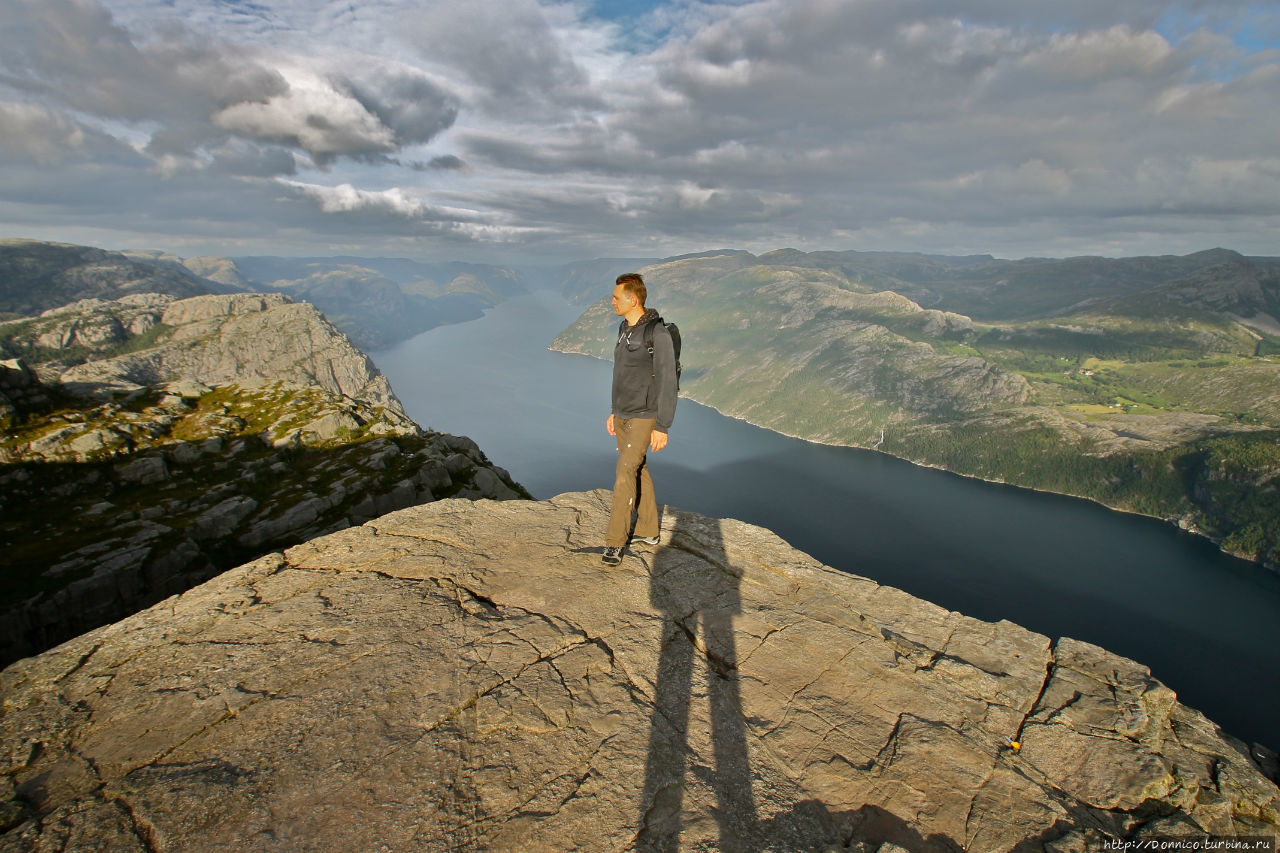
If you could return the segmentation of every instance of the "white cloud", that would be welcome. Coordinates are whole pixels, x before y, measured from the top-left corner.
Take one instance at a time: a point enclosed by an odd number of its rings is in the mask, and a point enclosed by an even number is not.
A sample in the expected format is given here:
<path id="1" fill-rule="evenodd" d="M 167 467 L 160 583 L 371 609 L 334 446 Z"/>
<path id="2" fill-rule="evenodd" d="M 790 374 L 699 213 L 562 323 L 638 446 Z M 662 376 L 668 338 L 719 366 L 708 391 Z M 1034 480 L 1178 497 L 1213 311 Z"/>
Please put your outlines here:
<path id="1" fill-rule="evenodd" d="M 389 212 L 410 219 L 421 218 L 429 212 L 428 206 L 399 188 L 376 191 L 361 190 L 348 183 L 332 186 L 326 186 L 294 181 L 280 180 L 282 184 L 295 188 L 305 195 L 317 200 L 325 213 L 350 212 L 365 210 L 376 210 Z"/>
<path id="2" fill-rule="evenodd" d="M 1153 32 L 1132 32 L 1128 26 L 1120 25 L 1100 31 L 1054 35 L 1046 44 L 1027 53 L 1018 64 L 1022 69 L 1065 80 L 1092 80 L 1107 79 L 1125 75 L 1144 75 L 1159 74 L 1166 70 L 1174 54 L 1173 47 L 1160 35 Z"/>
<path id="3" fill-rule="evenodd" d="M 61 161 L 68 153 L 82 147 L 86 137 L 81 127 L 67 117 L 36 104 L 20 102 L 0 102 L 0 146 L 25 156 L 42 165 L 52 165 Z"/>
<path id="4" fill-rule="evenodd" d="M 396 150 L 394 133 L 352 96 L 336 90 L 329 82 L 301 68 L 280 72 L 287 84 L 286 90 L 263 101 L 234 103 L 215 113 L 211 118 L 215 125 L 236 135 L 302 149 L 318 159 L 325 160 L 337 155 L 385 154 Z"/>
<path id="5" fill-rule="evenodd" d="M 379 217 L 388 215 L 400 220 L 413 232 L 445 238 L 453 245 L 472 243 L 490 243 L 503 244 L 524 242 L 548 231 L 544 228 L 500 222 L 492 215 L 464 208 L 430 204 L 412 193 L 400 188 L 373 191 L 359 189 L 349 184 L 329 186 L 280 179 L 279 183 L 318 203 L 323 213 L 337 216 L 339 222 L 359 221 L 370 216 Z"/>

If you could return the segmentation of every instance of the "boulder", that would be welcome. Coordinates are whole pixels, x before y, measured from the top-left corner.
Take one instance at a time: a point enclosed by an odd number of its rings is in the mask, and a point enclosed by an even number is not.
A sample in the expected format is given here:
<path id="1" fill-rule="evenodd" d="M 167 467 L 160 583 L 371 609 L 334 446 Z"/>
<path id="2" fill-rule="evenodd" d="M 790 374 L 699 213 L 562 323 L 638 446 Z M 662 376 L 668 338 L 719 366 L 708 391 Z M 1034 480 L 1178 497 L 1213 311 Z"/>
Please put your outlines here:
<path id="1" fill-rule="evenodd" d="M 213 390 L 209 386 L 197 381 L 189 379 L 182 379 L 166 384 L 163 388 L 168 394 L 181 399 L 198 399 Z"/>
<path id="2" fill-rule="evenodd" d="M 0 360 L 0 391 L 11 393 L 19 392 L 38 387 L 40 383 L 34 370 L 24 363 L 22 359 L 14 358 Z"/>
<path id="3" fill-rule="evenodd" d="M 169 472 L 163 456 L 143 456 L 134 459 L 116 469 L 116 477 L 125 482 L 140 484 L 148 484 L 162 482 L 169 478 Z"/>
<path id="4" fill-rule="evenodd" d="M 241 523 L 256 511 L 259 505 L 257 501 L 247 496 L 235 496 L 222 501 L 203 513 L 196 519 L 191 535 L 199 540 L 212 539 L 220 539 L 231 535 Z"/>
<path id="5" fill-rule="evenodd" d="M 76 458 L 85 459 L 110 453 L 127 445 L 127 437 L 110 428 L 91 429 L 68 442 L 66 447 Z"/>
<path id="6" fill-rule="evenodd" d="M 362 423 L 349 413 L 342 411 L 335 411 L 326 414 L 306 425 L 302 430 L 311 434 L 321 441 L 329 441 L 339 436 L 345 432 L 352 432 L 359 429 Z"/>
<path id="7" fill-rule="evenodd" d="M 473 458 L 460 452 L 455 452 L 447 456 L 444 461 L 444 468 L 451 478 L 458 479 L 462 477 L 475 468 L 476 464 Z"/>
<path id="8" fill-rule="evenodd" d="M 486 467 L 481 467 L 476 469 L 473 479 L 475 485 L 485 497 L 500 500 L 512 500 L 520 497 L 514 490 L 509 487 L 493 469 Z"/>

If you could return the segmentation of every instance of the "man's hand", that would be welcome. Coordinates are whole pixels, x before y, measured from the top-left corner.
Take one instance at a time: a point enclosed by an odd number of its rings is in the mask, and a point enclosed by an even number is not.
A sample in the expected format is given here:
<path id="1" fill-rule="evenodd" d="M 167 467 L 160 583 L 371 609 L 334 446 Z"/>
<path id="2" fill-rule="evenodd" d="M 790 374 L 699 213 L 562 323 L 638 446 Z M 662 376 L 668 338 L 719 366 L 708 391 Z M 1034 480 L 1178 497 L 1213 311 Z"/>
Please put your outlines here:
<path id="1" fill-rule="evenodd" d="M 650 440 L 650 447 L 652 451 L 657 452 L 664 448 L 668 442 L 668 434 L 655 429 L 651 431 Z"/>
<path id="2" fill-rule="evenodd" d="M 606 422 L 606 429 L 608 433 L 612 436 L 616 434 L 614 423 L 614 415 L 610 414 Z"/>

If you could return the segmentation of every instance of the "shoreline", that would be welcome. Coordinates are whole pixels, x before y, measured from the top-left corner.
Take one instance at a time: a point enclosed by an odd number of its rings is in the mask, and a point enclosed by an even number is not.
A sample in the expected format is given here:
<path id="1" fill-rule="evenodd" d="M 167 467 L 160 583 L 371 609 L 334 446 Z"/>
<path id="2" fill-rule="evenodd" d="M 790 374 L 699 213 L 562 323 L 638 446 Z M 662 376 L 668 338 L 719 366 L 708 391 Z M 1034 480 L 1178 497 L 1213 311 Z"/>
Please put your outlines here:
<path id="1" fill-rule="evenodd" d="M 1271 574 L 1280 575 L 1280 565 L 1272 565 L 1262 560 L 1232 552 L 1222 548 L 1221 542 L 1198 528 L 1188 528 L 1178 519 L 1156 516 L 1108 504 L 1094 497 L 1036 487 L 959 472 L 931 462 L 915 460 L 874 448 L 850 444 L 826 442 L 795 434 L 757 423 L 748 418 L 724 411 L 681 390 L 679 396 L 706 407 L 725 417 L 780 435 L 818 446 L 843 448 L 882 455 L 922 468 L 934 470 L 969 480 L 1042 494 L 1055 495 L 1086 501 L 1116 513 L 1141 518 L 1151 519 L 1174 527 L 1181 532 L 1204 540 L 1212 544 L 1223 554 L 1254 565 Z M 547 350 L 570 355 L 581 355 L 601 361 L 606 361 L 586 352 L 558 349 L 548 344 Z"/>
<path id="2" fill-rule="evenodd" d="M 824 442 L 778 430 L 723 411 L 691 396 L 681 394 L 688 399 L 712 409 L 722 415 L 772 432 L 819 446 L 838 447 L 883 455 L 922 468 L 930 469 L 966 479 L 1035 493 L 1061 496 L 1086 501 L 1119 514 L 1155 520 L 1169 525 L 1188 535 L 1197 537 L 1211 543 L 1224 554 L 1254 565 L 1273 574 L 1280 575 L 1280 566 L 1272 566 L 1264 561 L 1232 552 L 1222 548 L 1220 541 L 1197 528 L 1186 527 L 1176 519 L 1152 515 L 1111 505 L 1090 496 L 1052 490 L 962 473 L 933 463 L 915 460 L 881 450 L 855 445 Z"/>

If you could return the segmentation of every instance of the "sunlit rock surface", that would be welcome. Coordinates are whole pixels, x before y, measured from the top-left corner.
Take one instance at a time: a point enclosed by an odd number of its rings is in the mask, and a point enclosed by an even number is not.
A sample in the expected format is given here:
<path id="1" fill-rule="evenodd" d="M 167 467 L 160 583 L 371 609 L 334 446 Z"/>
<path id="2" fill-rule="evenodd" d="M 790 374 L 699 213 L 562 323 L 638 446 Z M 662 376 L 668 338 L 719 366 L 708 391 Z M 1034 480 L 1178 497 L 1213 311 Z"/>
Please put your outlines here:
<path id="1" fill-rule="evenodd" d="M 598 561 L 609 494 L 595 491 L 540 502 L 445 500 L 393 513 L 234 569 L 182 595 L 3 671 L 0 734 L 6 765 L 1 850 L 824 850 L 1096 850 L 1103 838 L 1180 834 L 1276 835 L 1280 794 L 1239 744 L 1185 705 L 1138 664 L 1074 640 L 1053 641 L 1006 622 L 983 623 L 819 564 L 763 528 L 666 509 L 658 547 L 638 546 L 613 570 Z"/>

